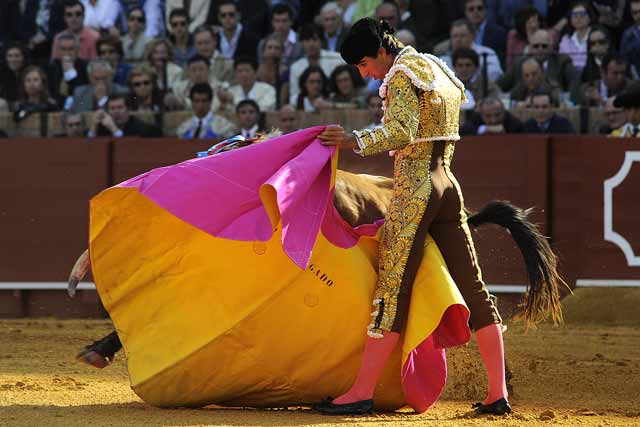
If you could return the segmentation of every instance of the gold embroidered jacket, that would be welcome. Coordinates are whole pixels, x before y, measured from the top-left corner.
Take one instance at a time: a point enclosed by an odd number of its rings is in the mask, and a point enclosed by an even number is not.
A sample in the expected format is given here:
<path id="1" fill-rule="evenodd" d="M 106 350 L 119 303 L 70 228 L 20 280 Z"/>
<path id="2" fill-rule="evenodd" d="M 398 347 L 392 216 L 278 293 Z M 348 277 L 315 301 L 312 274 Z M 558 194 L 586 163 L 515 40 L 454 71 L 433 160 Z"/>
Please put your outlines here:
<path id="1" fill-rule="evenodd" d="M 382 337 L 383 331 L 391 331 L 406 313 L 397 313 L 398 297 L 407 261 L 416 232 L 426 209 L 431 191 L 431 179 L 429 170 L 433 146 L 432 141 L 448 141 L 445 152 L 445 168 L 449 165 L 453 153 L 454 141 L 459 140 L 459 113 L 461 103 L 466 101 L 463 85 L 440 59 L 431 55 L 420 54 L 411 47 L 406 47 L 396 57 L 380 88 L 384 114 L 382 125 L 371 129 L 354 131 L 359 148 L 356 152 L 365 156 L 395 149 L 394 180 L 393 194 L 382 233 L 379 248 L 379 273 L 374 302 L 376 309 L 372 314 L 373 320 L 368 333 L 371 337 Z"/>

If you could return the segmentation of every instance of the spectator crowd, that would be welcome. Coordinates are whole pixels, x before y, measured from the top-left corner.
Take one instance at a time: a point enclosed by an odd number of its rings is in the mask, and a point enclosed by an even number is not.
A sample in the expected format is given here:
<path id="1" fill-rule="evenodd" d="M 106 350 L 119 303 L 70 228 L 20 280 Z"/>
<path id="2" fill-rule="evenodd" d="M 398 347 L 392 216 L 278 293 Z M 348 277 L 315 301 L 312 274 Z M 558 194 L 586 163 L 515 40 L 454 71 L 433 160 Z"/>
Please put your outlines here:
<path id="1" fill-rule="evenodd" d="M 0 12 L 0 113 L 10 113 L 17 124 L 35 112 L 61 112 L 63 135 L 72 137 L 121 136 L 161 137 L 161 115 L 173 111 L 189 111 L 193 115 L 176 128 L 176 135 L 183 139 L 228 137 L 237 134 L 252 138 L 264 131 L 264 112 L 278 112 L 277 126 L 283 133 L 297 129 L 296 111 L 313 112 L 340 109 L 368 110 L 372 126 L 379 124 L 382 116 L 379 81 L 362 79 L 355 67 L 345 64 L 338 52 L 352 22 L 370 15 L 391 25 L 402 42 L 441 58 L 466 86 L 468 102 L 463 104 L 461 134 L 530 133 L 575 133 L 580 131 L 561 113 L 570 109 L 600 109 L 602 120 L 588 129 L 593 133 L 640 137 L 640 0 L 545 1 L 541 0 L 27 0 L 5 0 Z M 147 123 L 136 117 L 136 112 L 153 113 L 157 123 Z M 514 111 L 528 109 L 530 119 L 521 121 Z"/>

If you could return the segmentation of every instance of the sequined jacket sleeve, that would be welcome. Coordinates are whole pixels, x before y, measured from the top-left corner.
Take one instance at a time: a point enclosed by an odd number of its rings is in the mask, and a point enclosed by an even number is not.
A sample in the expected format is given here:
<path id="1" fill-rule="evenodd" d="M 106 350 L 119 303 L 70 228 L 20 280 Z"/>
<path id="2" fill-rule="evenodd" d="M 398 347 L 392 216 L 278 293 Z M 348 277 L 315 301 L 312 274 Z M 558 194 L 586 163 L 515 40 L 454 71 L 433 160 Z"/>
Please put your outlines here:
<path id="1" fill-rule="evenodd" d="M 383 124 L 374 128 L 354 131 L 358 145 L 357 153 L 363 156 L 368 156 L 391 150 L 398 150 L 414 141 L 417 135 L 420 116 L 419 111 L 420 107 L 417 89 L 412 83 L 411 79 L 403 72 L 398 71 L 394 74 L 387 87 L 386 98 L 386 107 Z"/>

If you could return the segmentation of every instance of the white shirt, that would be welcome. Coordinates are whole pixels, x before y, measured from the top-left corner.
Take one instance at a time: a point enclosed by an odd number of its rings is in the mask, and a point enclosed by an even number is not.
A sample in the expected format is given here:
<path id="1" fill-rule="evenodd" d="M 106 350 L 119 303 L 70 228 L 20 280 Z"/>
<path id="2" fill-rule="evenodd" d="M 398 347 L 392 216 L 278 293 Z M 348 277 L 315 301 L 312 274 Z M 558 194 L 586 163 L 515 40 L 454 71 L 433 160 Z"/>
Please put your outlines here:
<path id="1" fill-rule="evenodd" d="M 97 30 L 101 29 L 106 29 L 115 26 L 116 21 L 121 9 L 120 3 L 116 0 L 98 0 L 93 6 L 89 0 L 82 0 L 82 4 L 84 5 L 85 11 L 84 25 L 91 27 Z"/>
<path id="2" fill-rule="evenodd" d="M 473 43 L 471 47 L 479 56 L 479 65 L 477 73 L 481 73 L 484 62 L 484 54 L 487 53 L 487 70 L 488 78 L 491 82 L 497 80 L 503 73 L 498 56 L 494 50 L 488 47 L 474 43 Z M 452 58 L 450 54 L 442 55 L 441 59 L 453 70 Z"/>
<path id="3" fill-rule="evenodd" d="M 238 24 L 234 35 L 231 40 L 228 40 L 223 30 L 220 33 L 220 51 L 223 57 L 228 58 L 233 58 L 237 47 L 238 41 L 242 31 L 242 24 Z"/>
<path id="4" fill-rule="evenodd" d="M 258 130 L 258 124 L 255 124 L 254 126 L 249 129 L 246 129 L 242 128 L 241 131 L 241 135 L 245 137 L 246 138 L 255 138 Z"/>
<path id="5" fill-rule="evenodd" d="M 276 104 L 276 92 L 274 87 L 268 83 L 256 81 L 248 93 L 245 93 L 241 85 L 232 85 L 229 89 L 234 98 L 233 104 L 235 105 L 239 102 L 246 99 L 253 99 L 258 105 L 261 112 L 274 111 Z"/>

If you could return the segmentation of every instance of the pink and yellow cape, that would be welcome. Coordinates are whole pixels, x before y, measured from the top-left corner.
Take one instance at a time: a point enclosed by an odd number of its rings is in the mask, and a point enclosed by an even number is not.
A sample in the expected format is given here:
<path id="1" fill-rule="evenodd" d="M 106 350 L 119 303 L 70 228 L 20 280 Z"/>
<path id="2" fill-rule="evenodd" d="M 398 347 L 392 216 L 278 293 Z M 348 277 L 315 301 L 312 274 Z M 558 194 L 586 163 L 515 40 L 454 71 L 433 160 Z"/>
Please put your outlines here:
<path id="1" fill-rule="evenodd" d="M 125 348 L 132 389 L 145 401 L 156 406 L 202 406 L 210 404 L 267 407 L 280 407 L 314 402 L 346 391 L 355 378 L 363 352 L 377 270 L 377 226 L 373 224 L 353 228 L 340 218 L 332 203 L 338 153 L 315 139 L 324 127 L 314 127 L 219 155 L 189 160 L 173 166 L 153 170 L 104 191 L 92 199 L 90 206 L 90 256 L 97 289 Z M 375 399 L 377 407 L 391 409 L 408 404 L 421 413 L 438 399 L 446 380 L 445 348 L 465 343 L 469 338 L 468 311 L 434 242 L 428 238 L 424 259 L 414 287 L 403 343 L 390 361 L 377 389 Z"/>

